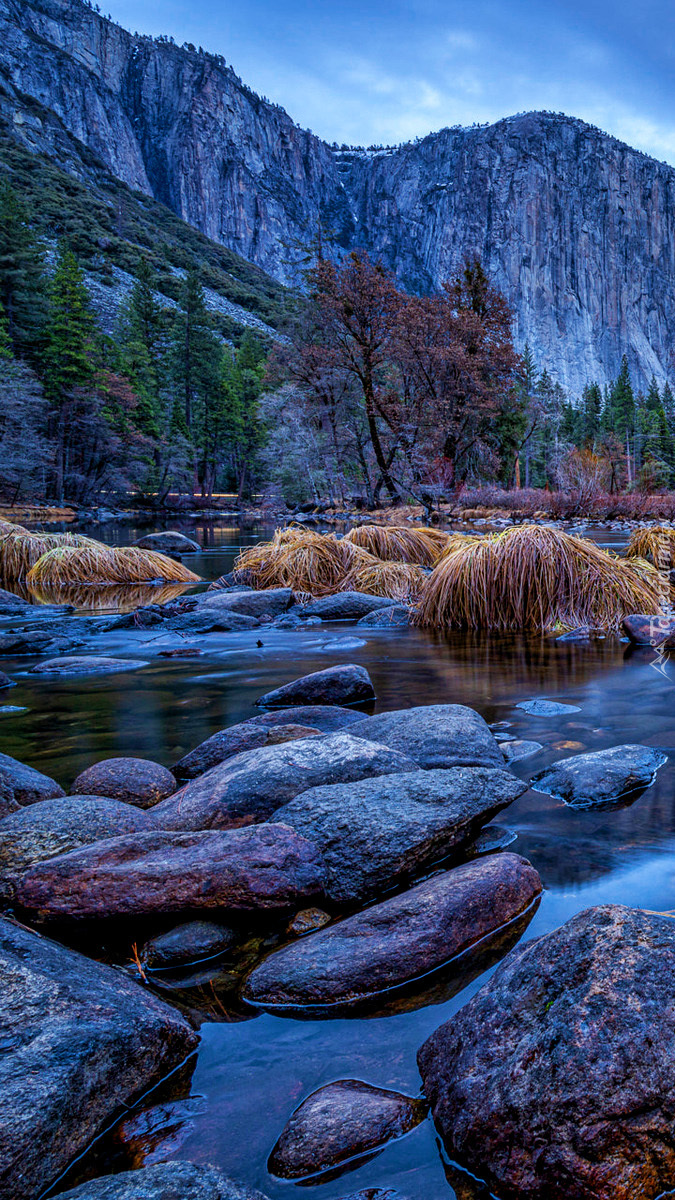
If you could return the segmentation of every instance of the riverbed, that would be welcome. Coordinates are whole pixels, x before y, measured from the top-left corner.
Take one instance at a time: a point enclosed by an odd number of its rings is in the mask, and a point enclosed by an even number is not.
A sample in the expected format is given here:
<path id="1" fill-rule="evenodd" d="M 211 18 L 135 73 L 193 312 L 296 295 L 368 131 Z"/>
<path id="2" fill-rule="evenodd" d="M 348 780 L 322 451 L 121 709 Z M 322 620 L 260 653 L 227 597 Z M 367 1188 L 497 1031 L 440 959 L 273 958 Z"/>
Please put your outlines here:
<path id="1" fill-rule="evenodd" d="M 350 1077 L 416 1095 L 421 1087 L 415 1056 L 423 1040 L 474 995 L 515 940 L 540 936 L 591 904 L 621 903 L 658 911 L 675 910 L 675 666 L 614 636 L 582 644 L 546 637 L 439 635 L 416 629 L 380 629 L 328 623 L 309 627 L 210 634 L 189 640 L 202 651 L 197 657 L 159 658 L 163 635 L 155 629 L 110 630 L 87 642 L 87 652 L 142 659 L 149 665 L 125 675 L 48 680 L 26 674 L 34 658 L 3 659 L 2 666 L 19 684 L 1 699 L 17 711 L 0 713 L 1 750 L 55 777 L 67 789 L 80 770 L 98 759 L 118 755 L 146 757 L 168 766 L 218 729 L 254 715 L 256 697 L 298 676 L 341 662 L 359 663 L 369 670 L 378 699 L 366 712 L 423 704 L 462 703 L 477 709 L 499 732 L 542 743 L 542 752 L 512 767 L 524 780 L 557 758 L 631 741 L 662 748 L 671 756 L 653 786 L 627 806 L 603 811 L 575 811 L 531 789 L 502 814 L 500 824 L 517 836 L 510 848 L 529 859 L 543 878 L 544 890 L 539 906 L 504 939 L 460 960 L 434 979 L 356 1018 L 315 1020 L 258 1015 L 212 990 L 216 1000 L 208 1005 L 206 987 L 194 993 L 191 1002 L 203 1012 L 202 1038 L 190 1083 L 179 1094 L 195 1098 L 187 1118 L 155 1152 L 160 1159 L 178 1158 L 213 1164 L 272 1198 L 291 1197 L 298 1186 L 275 1180 L 266 1169 L 267 1157 L 289 1115 L 309 1092 L 333 1080 Z M 356 1169 L 312 1186 L 317 1200 L 334 1200 L 362 1192 L 371 1200 L 487 1200 L 488 1191 L 448 1164 L 430 1120 Z M 239 547 L 269 535 L 269 529 L 212 524 L 179 526 L 205 546 L 203 552 L 184 561 L 208 581 L 230 570 Z M 92 1173 L 132 1165 L 106 1138 L 52 1190 L 59 1191 Z M 535 718 L 515 706 L 521 701 L 543 697 L 578 707 L 560 716 Z M 117 545 L 132 542 L 149 528 L 108 525 L 84 532 Z M 620 548 L 622 535 L 602 529 L 593 534 L 601 544 Z"/>

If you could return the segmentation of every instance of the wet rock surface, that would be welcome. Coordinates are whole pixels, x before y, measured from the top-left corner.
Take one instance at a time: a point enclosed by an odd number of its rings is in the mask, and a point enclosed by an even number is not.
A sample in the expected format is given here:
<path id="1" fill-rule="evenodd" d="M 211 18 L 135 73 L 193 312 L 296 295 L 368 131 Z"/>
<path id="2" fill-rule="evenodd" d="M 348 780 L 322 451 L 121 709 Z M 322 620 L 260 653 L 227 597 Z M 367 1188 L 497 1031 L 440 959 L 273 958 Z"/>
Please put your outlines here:
<path id="1" fill-rule="evenodd" d="M 358 622 L 359 626 L 382 628 L 397 627 L 405 627 L 410 625 L 412 621 L 412 609 L 402 604 L 396 604 L 383 607 L 364 616 Z"/>
<path id="2" fill-rule="evenodd" d="M 435 969 L 526 909 L 541 891 L 541 880 L 531 864 L 515 854 L 501 853 L 439 874 L 402 894 L 371 907 L 270 954 L 250 975 L 244 986 L 244 999 L 262 1008 L 298 1008 L 325 1005 L 344 1005 L 411 981 Z"/>
<path id="3" fill-rule="evenodd" d="M 382 713 L 364 719 L 360 725 L 352 727 L 354 736 L 371 739 L 381 744 L 391 746 L 408 755 L 424 768 L 448 768 L 456 766 L 487 766 L 504 767 L 503 756 L 487 724 L 477 712 L 463 705 L 449 704 L 422 706 Z"/>
<path id="4" fill-rule="evenodd" d="M 198 542 L 177 531 L 169 530 L 145 535 L 133 543 L 135 546 L 164 553 L 187 553 L 199 551 L 201 548 Z"/>
<path id="5" fill-rule="evenodd" d="M 132 1171 L 92 1180 L 66 1192 L 59 1193 L 53 1200 L 267 1200 L 257 1191 L 237 1184 L 228 1179 L 215 1167 L 199 1165 L 187 1162 L 167 1162 Z"/>
<path id="6" fill-rule="evenodd" d="M 80 676 L 108 674 L 136 670 L 149 665 L 147 661 L 135 659 L 121 659 L 99 656 L 62 656 L 64 657 L 50 659 L 40 663 L 31 668 L 31 673 L 58 676 L 76 675 Z"/>
<path id="7" fill-rule="evenodd" d="M 79 637 L 58 635 L 49 630 L 16 630 L 18 631 L 0 633 L 0 654 L 5 655 L 23 656 L 36 655 L 44 653 L 64 653 L 83 644 L 85 638 Z"/>
<path id="8" fill-rule="evenodd" d="M 4 672 L 0 670 L 0 690 L 16 686 L 15 682 Z"/>
<path id="9" fill-rule="evenodd" d="M 194 611 L 188 612 L 170 617 L 164 622 L 163 629 L 185 635 L 202 635 L 217 632 L 234 632 L 245 631 L 259 626 L 260 622 L 256 617 L 235 611 L 214 609 L 204 607 Z"/>
<path id="10" fill-rule="evenodd" d="M 223 829 L 265 819 L 299 793 L 319 784 L 351 781 L 365 777 L 416 770 L 416 763 L 394 750 L 352 736 L 348 731 L 301 739 L 248 751 L 227 760 L 187 784 L 152 810 L 156 825 L 166 829 Z"/>
<path id="11" fill-rule="evenodd" d="M 276 617 L 287 611 L 294 601 L 293 591 L 289 588 L 276 588 L 257 591 L 246 590 L 230 592 L 220 590 L 203 592 L 198 599 L 200 613 L 215 610 L 221 612 L 227 610 L 250 617 L 259 618 L 264 615 Z"/>
<path id="12" fill-rule="evenodd" d="M 580 711 L 579 706 L 545 699 L 533 699 L 518 703 L 515 707 L 533 716 L 542 717 L 563 716 Z"/>
<path id="13" fill-rule="evenodd" d="M 417 771 L 336 785 L 310 788 L 277 811 L 275 819 L 289 826 L 321 848 L 327 870 L 327 893 L 336 903 L 354 903 L 371 898 L 380 891 L 438 861 L 474 838 L 482 826 L 524 792 L 527 786 L 505 770 L 486 768 L 453 768 L 449 770 Z"/>
<path id="14" fill-rule="evenodd" d="M 304 616 L 317 616 L 326 621 L 352 620 L 364 617 L 368 614 L 391 607 L 391 600 L 364 593 L 352 591 L 345 591 L 313 600 L 301 608 Z"/>
<path id="15" fill-rule="evenodd" d="M 325 733 L 336 732 L 362 720 L 364 715 L 359 711 L 338 705 L 325 704 L 327 705 L 301 705 L 286 707 L 263 713 L 259 713 L 242 723 L 247 725 L 307 724 Z"/>
<path id="16" fill-rule="evenodd" d="M 98 795 L 118 800 L 144 809 L 152 807 L 175 791 L 177 782 L 172 773 L 160 764 L 144 759 L 128 757 L 119 757 L 102 760 L 87 768 L 77 776 L 71 788 L 72 793 Z"/>
<path id="17" fill-rule="evenodd" d="M 322 1087 L 307 1098 L 293 1114 L 281 1134 L 270 1156 L 268 1168 L 272 1174 L 287 1179 L 303 1179 L 336 1167 L 350 1160 L 355 1160 L 394 1139 L 402 1136 L 415 1127 L 427 1115 L 424 1103 L 399 1093 L 378 1088 L 358 1080 L 346 1079 Z"/>
<path id="18" fill-rule="evenodd" d="M 237 830 L 184 833 L 142 832 L 106 840 L 49 860 L 28 870 L 17 884 L 17 904 L 40 918 L 81 919 L 195 912 L 213 909 L 247 912 L 285 910 L 323 893 L 325 868 L 318 848 L 285 826 L 266 824 Z"/>
<path id="19" fill-rule="evenodd" d="M 600 751 L 576 755 L 556 762 L 534 776 L 529 785 L 536 790 L 547 793 L 573 807 L 585 808 L 597 804 L 611 803 L 636 790 L 647 787 L 653 782 L 656 772 L 667 760 L 667 756 L 656 749 L 634 744 L 625 744 Z"/>
<path id="20" fill-rule="evenodd" d="M 371 679 L 366 669 L 355 664 L 341 664 L 315 672 L 291 682 L 260 697 L 256 703 L 261 706 L 278 707 L 303 704 L 338 705 L 363 702 L 374 698 L 375 694 Z"/>
<path id="21" fill-rule="evenodd" d="M 419 1065 L 436 1122 L 449 1154 L 480 1177 L 504 1200 L 632 1200 L 656 1197 L 674 1184 L 675 1150 L 672 1133 L 675 1110 L 675 1014 L 671 1001 L 671 982 L 675 968 L 675 923 L 671 918 L 635 909 L 609 905 L 584 911 L 555 931 L 512 952 L 487 983 L 452 1020 L 438 1029 L 419 1051 Z"/>
<path id="22" fill-rule="evenodd" d="M 122 972 L 97 963 L 9 921 L 0 918 L 0 1035 L 4 1052 L 0 1058 L 0 1195 L 5 1200 L 34 1200 L 84 1148 L 114 1114 L 182 1060 L 197 1044 L 197 1035 L 182 1015 L 126 978 Z"/>
<path id="23" fill-rule="evenodd" d="M 518 739 L 513 739 L 508 741 L 503 742 L 501 746 L 502 753 L 507 764 L 531 757 L 539 753 L 543 748 L 541 743 L 534 741 Z"/>
<path id="24" fill-rule="evenodd" d="M 6 816 L 20 806 L 33 804 L 40 801 L 65 796 L 65 791 L 53 779 L 7 755 L 0 753 L 0 817 Z"/>
<path id="25" fill-rule="evenodd" d="M 0 821 L 0 885 L 6 885 L 21 875 L 30 865 L 100 840 L 148 829 L 149 821 L 145 813 L 130 805 L 106 798 L 88 795 L 77 795 L 39 801 L 19 810 Z"/>
<path id="26" fill-rule="evenodd" d="M 196 778 L 220 763 L 247 751 L 269 745 L 275 745 L 285 741 L 295 740 L 315 731 L 310 722 L 308 726 L 284 722 L 284 718 L 280 715 L 278 724 L 259 724 L 244 722 L 219 731 L 181 758 L 174 766 L 172 772 L 178 781 L 185 782 Z"/>
<path id="27" fill-rule="evenodd" d="M 624 619 L 621 627 L 634 645 L 658 646 L 675 633 L 675 617 L 667 617 L 661 614 L 632 614 Z"/>
<path id="28" fill-rule="evenodd" d="M 223 953 L 234 946 L 239 939 L 239 935 L 229 927 L 206 921 L 190 921 L 177 926 L 172 929 L 157 935 L 145 943 L 140 955 L 142 962 L 151 968 L 160 968 L 197 962 Z"/>

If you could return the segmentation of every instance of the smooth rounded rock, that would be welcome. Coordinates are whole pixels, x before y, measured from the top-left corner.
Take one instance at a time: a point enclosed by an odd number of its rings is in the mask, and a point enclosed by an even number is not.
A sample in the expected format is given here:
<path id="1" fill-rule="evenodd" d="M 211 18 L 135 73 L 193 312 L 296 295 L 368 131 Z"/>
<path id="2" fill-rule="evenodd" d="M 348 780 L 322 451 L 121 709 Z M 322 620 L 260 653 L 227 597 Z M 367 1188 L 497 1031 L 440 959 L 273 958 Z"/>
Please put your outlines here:
<path id="1" fill-rule="evenodd" d="M 325 869 L 319 849 L 284 825 L 263 824 L 242 829 L 184 833 L 144 832 L 108 839 L 54 858 L 30 868 L 17 883 L 17 904 L 42 919 L 84 919 L 129 916 L 146 916 L 214 910 L 238 912 L 285 911 L 324 893 Z"/>
<path id="2" fill-rule="evenodd" d="M 421 768 L 448 768 L 456 766 L 487 766 L 504 767 L 504 761 L 498 745 L 484 719 L 474 710 L 462 705 L 448 704 L 423 706 L 381 713 L 363 720 L 361 724 L 353 727 L 354 735 L 394 747 L 414 759 Z"/>
<path id="3" fill-rule="evenodd" d="M 523 912 L 541 892 L 541 880 L 529 862 L 507 851 L 472 862 L 436 876 L 400 894 L 271 953 L 249 976 L 243 988 L 244 999 L 255 1006 L 278 1011 L 320 1006 L 345 1006 L 414 980 L 438 968 Z"/>
<path id="4" fill-rule="evenodd" d="M 285 1179 L 306 1179 L 351 1161 L 356 1169 L 361 1158 L 381 1146 L 406 1134 L 424 1119 L 427 1110 L 424 1103 L 399 1093 L 378 1088 L 359 1080 L 345 1079 L 326 1085 L 308 1096 L 293 1114 L 282 1132 L 269 1158 L 268 1169 L 272 1174 Z"/>
<path id="5" fill-rule="evenodd" d="M 501 750 L 507 764 L 531 757 L 539 753 L 544 748 L 540 742 L 518 739 L 510 739 L 501 744 Z"/>
<path id="6" fill-rule="evenodd" d="M 318 737 L 314 736 L 248 751 L 228 759 L 188 783 L 153 809 L 153 820 L 163 829 L 223 829 L 265 820 L 296 795 L 318 784 L 350 781 L 368 777 L 416 770 L 416 764 L 403 754 L 353 736 L 347 731 Z"/>
<path id="7" fill-rule="evenodd" d="M 622 628 L 633 644 L 650 646 L 654 647 L 659 646 L 675 633 L 675 617 L 658 614 L 633 614 L 626 617 L 622 623 Z"/>
<path id="8" fill-rule="evenodd" d="M 197 920 L 183 923 L 163 933 L 157 935 L 146 942 L 140 953 L 141 961 L 151 968 L 161 968 L 193 963 L 219 955 L 232 948 L 239 939 L 239 935 L 229 927 L 202 920 Z"/>
<path id="9" fill-rule="evenodd" d="M 21 806 L 33 804 L 40 801 L 65 796 L 65 791 L 53 779 L 7 755 L 0 753 L 0 817 L 6 816 Z"/>
<path id="10" fill-rule="evenodd" d="M 76 675 L 80 676 L 101 675 L 136 670 L 149 665 L 147 661 L 135 659 L 120 659 L 98 656 L 62 656 L 64 657 L 46 660 L 31 668 L 31 673 L 59 676 Z"/>
<path id="11" fill-rule="evenodd" d="M 307 724 L 325 733 L 336 732 L 362 720 L 364 715 L 356 710 L 338 705 L 327 704 L 325 705 L 296 705 L 257 714 L 247 719 L 243 724 L 252 725 Z"/>
<path id="12" fill-rule="evenodd" d="M 346 591 L 315 599 L 303 606 L 302 613 L 306 616 L 317 616 L 326 621 L 354 620 L 365 616 L 378 610 L 391 607 L 391 599 L 354 591 Z"/>
<path id="13" fill-rule="evenodd" d="M 339 705 L 363 702 L 374 698 L 375 692 L 369 674 L 364 667 L 354 664 L 341 664 L 308 675 L 295 680 L 260 697 L 256 702 L 259 706 L 278 707 L 303 704 L 314 705 L 334 704 Z"/>
<path id="14" fill-rule="evenodd" d="M 327 868 L 327 894 L 337 903 L 364 902 L 395 883 L 433 865 L 475 838 L 481 827 L 524 792 L 527 785 L 503 769 L 464 767 L 445 770 L 416 771 L 308 789 L 277 811 L 274 819 L 288 825 L 321 848 Z"/>
<path id="15" fill-rule="evenodd" d="M 533 716 L 543 717 L 562 716 L 581 711 L 580 706 L 559 702 L 536 698 L 528 701 L 519 702 L 515 707 Z"/>
<path id="16" fill-rule="evenodd" d="M 675 974 L 675 921 L 665 916 L 619 905 L 587 909 L 552 932 L 511 952 L 484 987 L 422 1046 L 418 1056 L 424 1087 L 449 1156 L 486 1182 L 500 1200 L 652 1200 L 671 1189 L 675 1178 L 675 1008 L 672 1002 L 672 980 Z"/>
<path id="17" fill-rule="evenodd" d="M 145 535 L 133 543 L 133 545 L 162 553 L 188 553 L 200 551 L 201 547 L 198 542 L 177 531 L 169 530 Z"/>
<path id="18" fill-rule="evenodd" d="M 176 780 L 171 772 L 159 764 L 145 759 L 126 757 L 119 757 L 102 760 L 87 768 L 77 776 L 70 790 L 74 793 L 104 796 L 146 809 L 152 807 L 176 791 Z"/>
<path id="19" fill-rule="evenodd" d="M 137 1170 L 101 1177 L 80 1185 L 66 1192 L 59 1193 L 53 1200 L 267 1200 L 258 1190 L 235 1184 L 214 1167 L 179 1161 L 160 1163 Z"/>
<path id="20" fill-rule="evenodd" d="M 358 621 L 359 626 L 382 628 L 406 627 L 411 625 L 412 621 L 413 610 L 404 604 L 394 604 L 371 612 Z"/>
<path id="21" fill-rule="evenodd" d="M 598 751 L 577 755 L 555 762 L 533 777 L 529 785 L 534 789 L 551 795 L 572 807 L 582 808 L 615 802 L 634 791 L 648 787 L 654 781 L 657 771 L 667 760 L 667 755 L 656 749 L 636 744 L 627 744 Z"/>
<path id="22" fill-rule="evenodd" d="M 257 724 L 243 722 L 217 732 L 183 757 L 173 766 L 172 773 L 180 783 L 196 778 L 220 763 L 246 751 L 270 745 L 274 745 L 312 735 L 319 731 L 314 727 L 284 722 L 284 717 L 280 715 L 278 724 Z"/>
<path id="23" fill-rule="evenodd" d="M 276 588 L 257 591 L 246 590 L 231 592 L 227 592 L 219 590 L 203 593 L 199 600 L 200 611 L 215 609 L 219 611 L 227 610 L 257 619 L 263 616 L 276 617 L 287 611 L 294 601 L 293 591 L 289 588 Z"/>

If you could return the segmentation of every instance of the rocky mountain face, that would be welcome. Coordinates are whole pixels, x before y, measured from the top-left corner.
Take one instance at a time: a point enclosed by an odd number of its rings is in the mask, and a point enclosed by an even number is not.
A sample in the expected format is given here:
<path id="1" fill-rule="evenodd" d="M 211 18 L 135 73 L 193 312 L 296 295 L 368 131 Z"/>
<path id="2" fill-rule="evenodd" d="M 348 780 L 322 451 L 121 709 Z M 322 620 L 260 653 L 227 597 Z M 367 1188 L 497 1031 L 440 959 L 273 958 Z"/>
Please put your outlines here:
<path id="1" fill-rule="evenodd" d="M 336 235 L 338 251 L 362 245 L 391 265 L 405 285 L 422 291 L 439 287 L 469 255 L 478 254 L 514 307 L 516 343 L 529 342 L 539 362 L 574 393 L 591 377 L 603 382 L 616 374 L 622 353 L 627 353 L 638 382 L 675 375 L 669 332 L 675 323 L 675 171 L 577 120 L 542 112 L 516 116 L 486 127 L 446 129 L 419 142 L 384 152 L 338 152 L 293 122 L 285 111 L 253 94 L 220 57 L 126 32 L 78 0 L 0 0 L 0 117 L 24 145 L 57 157 L 65 168 L 81 175 L 94 156 L 125 183 L 163 202 L 207 236 L 241 254 L 284 283 L 297 279 L 298 246 L 313 239 L 320 223 Z"/>

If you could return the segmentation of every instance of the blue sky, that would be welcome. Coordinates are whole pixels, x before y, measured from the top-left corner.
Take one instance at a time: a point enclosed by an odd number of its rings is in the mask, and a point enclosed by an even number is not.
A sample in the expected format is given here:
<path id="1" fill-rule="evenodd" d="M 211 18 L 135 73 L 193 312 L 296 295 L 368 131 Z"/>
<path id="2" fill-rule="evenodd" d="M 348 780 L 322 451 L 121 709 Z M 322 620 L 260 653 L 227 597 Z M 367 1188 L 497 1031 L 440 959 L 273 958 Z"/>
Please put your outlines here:
<path id="1" fill-rule="evenodd" d="M 330 141 L 365 144 L 406 140 L 446 125 L 488 121 L 529 109 L 552 109 L 584 118 L 646 152 L 675 164 L 675 6 L 668 0 L 487 0 L 391 0 L 326 2 L 255 0 L 102 0 L 102 9 L 130 29 L 153 34 L 165 33 L 221 53 L 251 87 L 284 106 L 295 120 Z"/>

